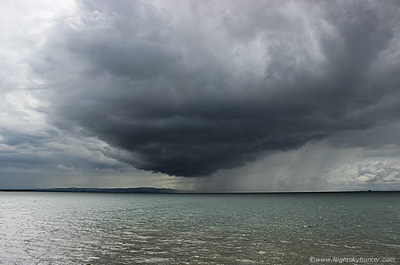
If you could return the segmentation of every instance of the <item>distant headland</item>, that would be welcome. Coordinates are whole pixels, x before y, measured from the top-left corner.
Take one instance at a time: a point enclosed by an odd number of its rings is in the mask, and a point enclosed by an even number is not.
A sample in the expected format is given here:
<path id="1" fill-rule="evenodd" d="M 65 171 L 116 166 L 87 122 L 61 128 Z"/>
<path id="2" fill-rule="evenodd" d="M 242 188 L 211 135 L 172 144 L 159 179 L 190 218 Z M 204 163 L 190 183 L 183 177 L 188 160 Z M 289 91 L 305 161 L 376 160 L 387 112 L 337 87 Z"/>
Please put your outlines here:
<path id="1" fill-rule="evenodd" d="M 89 188 L 69 187 L 64 188 L 32 188 L 20 189 L 4 188 L 0 188 L 0 192 L 60 192 L 103 193 L 131 193 L 164 194 L 307 194 L 330 193 L 366 193 L 389 192 L 400 192 L 399 190 L 359 190 L 337 191 L 229 191 L 207 190 L 185 190 L 165 188 L 146 187 L 126 188 Z"/>

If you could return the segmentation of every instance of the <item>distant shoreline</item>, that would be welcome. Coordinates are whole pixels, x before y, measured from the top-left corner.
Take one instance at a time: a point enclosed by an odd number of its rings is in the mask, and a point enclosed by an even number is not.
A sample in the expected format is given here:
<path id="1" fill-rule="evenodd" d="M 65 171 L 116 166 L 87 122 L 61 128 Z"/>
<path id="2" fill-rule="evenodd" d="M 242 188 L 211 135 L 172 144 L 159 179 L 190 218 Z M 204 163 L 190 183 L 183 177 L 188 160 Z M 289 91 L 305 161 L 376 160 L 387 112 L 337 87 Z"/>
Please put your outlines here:
<path id="1" fill-rule="evenodd" d="M 0 187 L 0 192 L 64 192 L 87 193 L 124 193 L 155 194 L 318 194 L 325 193 L 329 194 L 336 193 L 393 193 L 400 192 L 400 190 L 365 190 L 343 191 L 275 191 L 277 192 L 269 191 L 233 191 L 229 192 L 223 191 L 201 191 L 183 190 L 179 190 L 164 188 L 152 188 L 148 187 L 130 188 L 76 188 L 72 187 L 70 188 L 58 188 L 36 189 L 1 189 Z"/>

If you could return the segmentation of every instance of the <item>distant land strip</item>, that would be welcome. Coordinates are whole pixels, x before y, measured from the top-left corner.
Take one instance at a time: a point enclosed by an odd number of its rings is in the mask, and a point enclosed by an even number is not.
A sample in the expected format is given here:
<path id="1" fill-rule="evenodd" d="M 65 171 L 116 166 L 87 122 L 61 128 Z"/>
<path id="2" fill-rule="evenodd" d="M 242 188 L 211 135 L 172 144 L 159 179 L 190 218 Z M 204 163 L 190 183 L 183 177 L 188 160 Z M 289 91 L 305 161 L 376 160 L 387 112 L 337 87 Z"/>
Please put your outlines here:
<path id="1" fill-rule="evenodd" d="M 326 193 L 365 193 L 370 192 L 374 193 L 379 192 L 400 192 L 400 190 L 361 190 L 339 191 L 279 191 L 275 192 L 269 191 L 229 191 L 231 192 L 223 191 L 210 191 L 188 190 L 183 190 L 164 188 L 145 187 L 129 188 L 85 188 L 70 187 L 66 188 L 40 188 L 24 189 L 0 188 L 0 192 L 71 192 L 94 193 L 133 193 L 168 194 L 303 194 Z"/>

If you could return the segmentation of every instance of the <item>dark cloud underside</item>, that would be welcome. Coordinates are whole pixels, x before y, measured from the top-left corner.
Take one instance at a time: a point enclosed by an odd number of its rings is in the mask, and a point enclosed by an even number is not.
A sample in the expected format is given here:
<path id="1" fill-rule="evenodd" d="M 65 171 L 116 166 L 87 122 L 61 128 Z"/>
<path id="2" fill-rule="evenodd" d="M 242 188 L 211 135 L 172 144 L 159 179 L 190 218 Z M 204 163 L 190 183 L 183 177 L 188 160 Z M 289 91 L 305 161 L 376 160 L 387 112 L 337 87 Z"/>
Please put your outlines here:
<path id="1" fill-rule="evenodd" d="M 42 47 L 40 59 L 31 62 L 37 72 L 52 82 L 55 89 L 50 108 L 50 118 L 61 128 L 78 126 L 114 146 L 129 151 L 130 155 L 120 159 L 128 162 L 140 169 L 187 177 L 208 175 L 220 169 L 237 167 L 268 152 L 298 148 L 308 142 L 334 135 L 339 132 L 370 128 L 382 123 L 396 121 L 399 116 L 400 59 L 398 50 L 399 32 L 399 7 L 393 1 L 369 2 L 365 1 L 289 2 L 282 3 L 263 1 L 230 1 L 210 2 L 180 1 L 162 2 L 164 6 L 154 6 L 146 1 L 82 1 L 80 5 L 80 17 L 66 19 L 57 24 L 51 36 Z"/>

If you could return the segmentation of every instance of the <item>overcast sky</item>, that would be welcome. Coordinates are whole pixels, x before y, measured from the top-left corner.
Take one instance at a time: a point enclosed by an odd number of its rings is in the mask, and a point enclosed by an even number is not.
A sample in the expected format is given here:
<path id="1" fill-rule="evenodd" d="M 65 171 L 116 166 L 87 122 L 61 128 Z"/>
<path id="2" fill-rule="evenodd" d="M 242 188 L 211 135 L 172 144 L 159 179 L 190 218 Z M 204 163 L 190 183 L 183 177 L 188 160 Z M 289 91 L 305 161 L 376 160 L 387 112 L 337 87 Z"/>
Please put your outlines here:
<path id="1" fill-rule="evenodd" d="M 128 187 L 147 186 L 186 189 L 250 191 L 297 191 L 375 189 L 400 189 L 400 1 L 214 1 L 160 0 L 156 1 L 112 0 L 53 1 L 49 0 L 4 0 L 0 13 L 0 188 L 93 187 Z"/>

